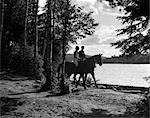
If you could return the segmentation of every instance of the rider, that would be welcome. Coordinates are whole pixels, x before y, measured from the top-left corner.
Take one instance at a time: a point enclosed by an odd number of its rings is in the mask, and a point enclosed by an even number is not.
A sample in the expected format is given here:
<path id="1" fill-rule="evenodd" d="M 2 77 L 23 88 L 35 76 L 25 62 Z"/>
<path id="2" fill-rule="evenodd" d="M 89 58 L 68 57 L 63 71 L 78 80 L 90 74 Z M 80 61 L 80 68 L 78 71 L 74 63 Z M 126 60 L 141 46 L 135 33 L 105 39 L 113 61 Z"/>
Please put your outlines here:
<path id="1" fill-rule="evenodd" d="M 78 66 L 78 62 L 80 58 L 79 59 L 79 54 L 78 50 L 79 52 L 79 47 L 77 46 L 75 47 L 74 58 L 74 63 L 76 67 Z"/>
<path id="2" fill-rule="evenodd" d="M 79 51 L 79 55 L 81 62 L 82 60 L 83 62 L 86 57 L 84 51 L 84 46 L 81 46 L 81 50 Z"/>

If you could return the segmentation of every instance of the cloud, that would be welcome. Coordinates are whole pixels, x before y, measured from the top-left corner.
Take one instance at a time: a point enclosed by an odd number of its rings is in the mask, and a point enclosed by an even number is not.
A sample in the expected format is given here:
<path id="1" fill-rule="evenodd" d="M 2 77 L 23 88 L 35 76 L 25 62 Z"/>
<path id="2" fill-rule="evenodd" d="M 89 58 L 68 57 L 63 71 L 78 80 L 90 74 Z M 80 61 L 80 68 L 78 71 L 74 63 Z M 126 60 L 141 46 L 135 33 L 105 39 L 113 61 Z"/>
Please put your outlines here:
<path id="1" fill-rule="evenodd" d="M 87 38 L 82 41 L 81 40 L 81 44 L 88 45 L 92 45 L 99 44 L 100 45 L 105 44 L 109 44 L 113 42 L 114 41 L 116 41 L 116 34 L 115 29 L 116 31 L 117 27 L 112 25 L 113 26 L 102 25 L 98 27 L 95 32 L 92 36 L 87 36 Z"/>
<path id="2" fill-rule="evenodd" d="M 118 40 L 114 37 L 108 37 L 106 40 L 101 42 L 100 44 L 101 44 L 104 45 L 102 44 L 109 45 L 114 42 Z"/>
<path id="3" fill-rule="evenodd" d="M 47 0 L 39 0 L 39 5 L 40 7 L 44 7 L 46 3 Z"/>
<path id="4" fill-rule="evenodd" d="M 94 15 L 102 14 L 106 14 L 114 16 L 119 16 L 123 15 L 123 12 L 119 10 L 122 8 L 118 7 L 112 8 L 109 4 L 109 2 L 107 1 L 102 1 L 100 2 L 96 0 L 73 0 L 74 2 L 75 3 L 76 3 L 80 6 L 84 6 L 85 10 L 93 10 L 94 12 L 93 16 Z"/>
<path id="5" fill-rule="evenodd" d="M 39 0 L 39 9 L 37 10 L 39 10 L 38 14 L 42 14 L 44 12 L 43 9 L 43 7 L 46 5 L 46 1 L 48 0 Z"/>
<path id="6" fill-rule="evenodd" d="M 93 5 L 98 1 L 96 0 L 74 0 L 77 2 L 81 4 L 81 2 L 83 6 L 85 3 L 91 3 L 89 4 Z"/>
<path id="7" fill-rule="evenodd" d="M 110 6 L 108 1 L 103 1 L 101 2 L 100 2 L 99 6 L 97 6 L 98 9 L 100 13 L 105 14 L 111 15 L 114 16 L 122 16 L 123 14 L 122 9 L 121 11 L 122 8 L 121 7 L 117 7 L 113 8 Z"/>
<path id="8" fill-rule="evenodd" d="M 101 25 L 100 29 L 99 29 L 94 33 L 97 34 L 100 40 L 99 39 L 99 43 L 101 43 L 105 41 L 106 40 L 110 39 L 110 37 L 113 38 L 117 37 L 116 36 L 116 31 L 114 31 L 118 28 L 117 27 L 112 25 L 110 26 L 105 25 Z"/>
<path id="9" fill-rule="evenodd" d="M 100 40 L 98 35 L 91 35 L 93 36 L 88 36 L 87 38 L 82 41 L 81 40 L 81 44 L 86 45 L 93 45 L 98 43 L 99 41 Z"/>

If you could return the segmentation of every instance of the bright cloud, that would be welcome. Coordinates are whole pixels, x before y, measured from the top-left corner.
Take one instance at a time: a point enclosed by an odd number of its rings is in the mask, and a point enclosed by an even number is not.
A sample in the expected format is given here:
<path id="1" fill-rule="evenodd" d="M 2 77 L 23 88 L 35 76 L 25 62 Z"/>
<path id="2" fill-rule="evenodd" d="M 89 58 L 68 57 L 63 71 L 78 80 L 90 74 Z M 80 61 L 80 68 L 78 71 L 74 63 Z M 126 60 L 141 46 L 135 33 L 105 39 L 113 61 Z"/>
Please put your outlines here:
<path id="1" fill-rule="evenodd" d="M 39 13 L 37 14 L 42 14 L 43 12 L 43 7 L 46 5 L 46 1 L 48 0 L 39 0 Z"/>
<path id="2" fill-rule="evenodd" d="M 116 41 L 116 34 L 115 30 L 118 28 L 112 25 L 113 26 L 101 25 L 100 25 L 95 32 L 94 35 L 90 36 L 89 36 L 81 42 L 81 43 L 85 45 L 89 45 L 100 44 L 98 45 L 102 44 L 106 44 L 106 40 L 108 45 L 109 44 L 115 41 Z"/>
<path id="3" fill-rule="evenodd" d="M 86 10 L 93 10 L 94 11 L 94 15 L 103 14 L 107 14 L 117 16 L 119 16 L 123 14 L 124 13 L 120 11 L 121 9 L 122 8 L 118 7 L 113 8 L 110 6 L 108 1 L 102 1 L 100 2 L 96 0 L 73 0 L 74 2 L 75 3 L 79 5 L 80 6 L 84 6 Z"/>
<path id="4" fill-rule="evenodd" d="M 110 6 L 108 1 L 104 1 L 98 4 L 100 5 L 97 7 L 100 13 L 105 14 L 116 16 L 120 16 L 124 14 L 123 13 L 121 7 L 117 7 L 113 8 Z"/>
<path id="5" fill-rule="evenodd" d="M 80 4 L 83 5 L 86 3 L 88 3 L 92 5 L 93 5 L 98 1 L 96 0 L 73 0 L 71 1 L 75 1 L 75 2 Z"/>
<path id="6" fill-rule="evenodd" d="M 111 25 L 113 26 L 109 26 L 103 25 L 99 27 L 101 28 L 94 33 L 97 34 L 99 37 L 100 38 L 99 43 L 100 43 L 106 40 L 110 37 L 115 37 L 116 36 L 116 32 L 115 31 L 117 28 L 115 26 Z"/>
<path id="7" fill-rule="evenodd" d="M 46 3 L 47 0 L 39 0 L 39 3 L 40 7 L 44 7 Z"/>

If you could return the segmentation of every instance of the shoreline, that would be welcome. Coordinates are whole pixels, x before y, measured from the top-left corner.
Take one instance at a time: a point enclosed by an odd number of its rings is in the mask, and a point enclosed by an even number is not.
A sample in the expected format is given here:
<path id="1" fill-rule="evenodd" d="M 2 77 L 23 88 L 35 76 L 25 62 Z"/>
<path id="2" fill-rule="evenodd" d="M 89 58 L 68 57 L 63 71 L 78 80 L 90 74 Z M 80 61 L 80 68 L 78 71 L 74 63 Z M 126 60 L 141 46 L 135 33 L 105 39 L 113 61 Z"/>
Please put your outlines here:
<path id="1" fill-rule="evenodd" d="M 122 85 L 112 84 L 99 84 L 99 83 L 96 85 L 101 85 L 105 86 L 109 88 L 109 87 L 113 86 L 116 87 L 114 86 L 119 87 L 123 88 L 121 89 L 126 89 L 130 90 L 131 89 L 140 90 L 144 89 L 142 90 L 148 90 L 150 87 L 146 87 L 136 86 Z"/>
<path id="2" fill-rule="evenodd" d="M 111 89 L 115 91 L 126 93 L 138 94 L 139 93 L 144 94 L 148 94 L 150 91 L 150 87 L 138 87 L 132 86 L 118 85 L 104 84 L 97 84 L 98 86 L 102 86 L 103 89 Z"/>

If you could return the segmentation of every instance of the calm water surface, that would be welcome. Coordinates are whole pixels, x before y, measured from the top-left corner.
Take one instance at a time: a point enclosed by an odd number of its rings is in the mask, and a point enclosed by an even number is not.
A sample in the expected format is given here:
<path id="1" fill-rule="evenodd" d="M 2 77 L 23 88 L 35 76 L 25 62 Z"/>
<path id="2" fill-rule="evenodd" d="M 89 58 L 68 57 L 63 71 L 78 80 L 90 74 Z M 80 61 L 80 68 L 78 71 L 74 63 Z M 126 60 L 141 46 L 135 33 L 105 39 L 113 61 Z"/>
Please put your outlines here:
<path id="1" fill-rule="evenodd" d="M 98 81 L 99 79 L 98 83 L 106 84 L 123 85 L 135 86 L 150 87 L 150 83 L 149 83 L 144 79 L 142 78 L 146 77 L 150 77 L 150 64 L 103 64 L 102 66 L 96 65 L 95 72 L 95 76 Z"/>

